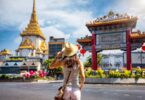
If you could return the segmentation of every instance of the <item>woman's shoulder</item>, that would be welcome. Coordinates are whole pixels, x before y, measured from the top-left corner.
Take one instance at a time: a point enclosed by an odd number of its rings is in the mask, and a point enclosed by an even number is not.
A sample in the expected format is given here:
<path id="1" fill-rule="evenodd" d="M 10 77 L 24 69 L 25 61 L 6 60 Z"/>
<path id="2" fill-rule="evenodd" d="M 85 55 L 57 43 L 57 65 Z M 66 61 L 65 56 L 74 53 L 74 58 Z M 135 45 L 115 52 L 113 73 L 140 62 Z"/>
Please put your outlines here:
<path id="1" fill-rule="evenodd" d="M 79 59 L 78 58 L 78 63 L 81 64 L 82 64 L 82 61 Z"/>
<path id="2" fill-rule="evenodd" d="M 79 67 L 83 66 L 83 62 L 79 59 L 78 58 L 78 63 Z"/>

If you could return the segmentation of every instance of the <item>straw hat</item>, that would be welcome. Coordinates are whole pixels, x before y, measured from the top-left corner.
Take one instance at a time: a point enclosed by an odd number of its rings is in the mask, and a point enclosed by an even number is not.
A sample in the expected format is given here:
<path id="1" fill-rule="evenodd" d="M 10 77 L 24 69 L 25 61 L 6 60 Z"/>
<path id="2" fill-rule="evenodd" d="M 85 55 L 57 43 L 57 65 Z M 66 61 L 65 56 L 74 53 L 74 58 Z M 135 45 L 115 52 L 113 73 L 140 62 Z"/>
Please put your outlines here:
<path id="1" fill-rule="evenodd" d="M 67 42 L 66 43 L 65 41 L 64 46 L 62 50 L 64 56 L 72 56 L 78 52 L 78 46 L 75 45 Z"/>

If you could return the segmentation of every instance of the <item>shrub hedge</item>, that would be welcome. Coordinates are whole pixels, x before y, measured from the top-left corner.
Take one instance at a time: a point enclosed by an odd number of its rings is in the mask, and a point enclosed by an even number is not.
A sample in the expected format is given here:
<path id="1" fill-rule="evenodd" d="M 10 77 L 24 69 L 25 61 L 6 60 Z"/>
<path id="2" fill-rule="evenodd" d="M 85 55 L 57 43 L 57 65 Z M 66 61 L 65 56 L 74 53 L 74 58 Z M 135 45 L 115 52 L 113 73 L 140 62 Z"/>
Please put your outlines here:
<path id="1" fill-rule="evenodd" d="M 133 71 L 125 70 L 120 70 L 122 71 L 114 70 L 110 70 L 106 72 L 105 71 L 100 69 L 96 71 L 90 69 L 86 71 L 85 70 L 85 74 L 86 78 L 137 78 L 135 79 L 141 78 L 145 78 L 145 71 L 144 71 L 141 69 L 131 70 Z"/>

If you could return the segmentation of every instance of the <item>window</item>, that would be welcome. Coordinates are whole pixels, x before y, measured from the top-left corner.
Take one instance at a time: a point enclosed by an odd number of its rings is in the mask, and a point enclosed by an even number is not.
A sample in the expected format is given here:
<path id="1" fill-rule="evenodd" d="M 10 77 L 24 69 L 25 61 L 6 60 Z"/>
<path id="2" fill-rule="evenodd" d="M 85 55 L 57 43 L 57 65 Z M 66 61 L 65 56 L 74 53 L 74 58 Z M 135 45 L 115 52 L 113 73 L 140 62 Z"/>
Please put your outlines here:
<path id="1" fill-rule="evenodd" d="M 4 65 L 8 66 L 10 64 L 7 63 Z"/>
<path id="2" fill-rule="evenodd" d="M 26 63 L 22 64 L 25 65 L 26 65 Z"/>
<path id="3" fill-rule="evenodd" d="M 34 61 L 32 64 L 33 65 L 35 65 Z"/>
<path id="4" fill-rule="evenodd" d="M 16 63 L 13 65 L 17 66 L 19 64 Z"/>

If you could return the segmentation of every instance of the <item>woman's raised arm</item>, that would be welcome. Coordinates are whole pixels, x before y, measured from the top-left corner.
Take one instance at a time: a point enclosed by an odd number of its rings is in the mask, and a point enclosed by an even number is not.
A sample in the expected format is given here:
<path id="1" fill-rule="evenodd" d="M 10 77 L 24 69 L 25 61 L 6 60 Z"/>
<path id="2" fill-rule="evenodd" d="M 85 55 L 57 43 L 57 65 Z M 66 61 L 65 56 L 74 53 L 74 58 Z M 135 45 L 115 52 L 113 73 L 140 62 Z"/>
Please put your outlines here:
<path id="1" fill-rule="evenodd" d="M 62 57 L 62 52 L 58 52 L 55 58 L 52 62 L 49 67 L 51 69 L 53 69 L 63 66 L 63 62 L 61 61 Z"/>
<path id="2" fill-rule="evenodd" d="M 84 85 L 85 79 L 84 67 L 82 62 L 80 61 L 79 60 L 80 68 L 80 73 L 81 77 L 80 82 L 80 89 L 82 89 Z"/>

